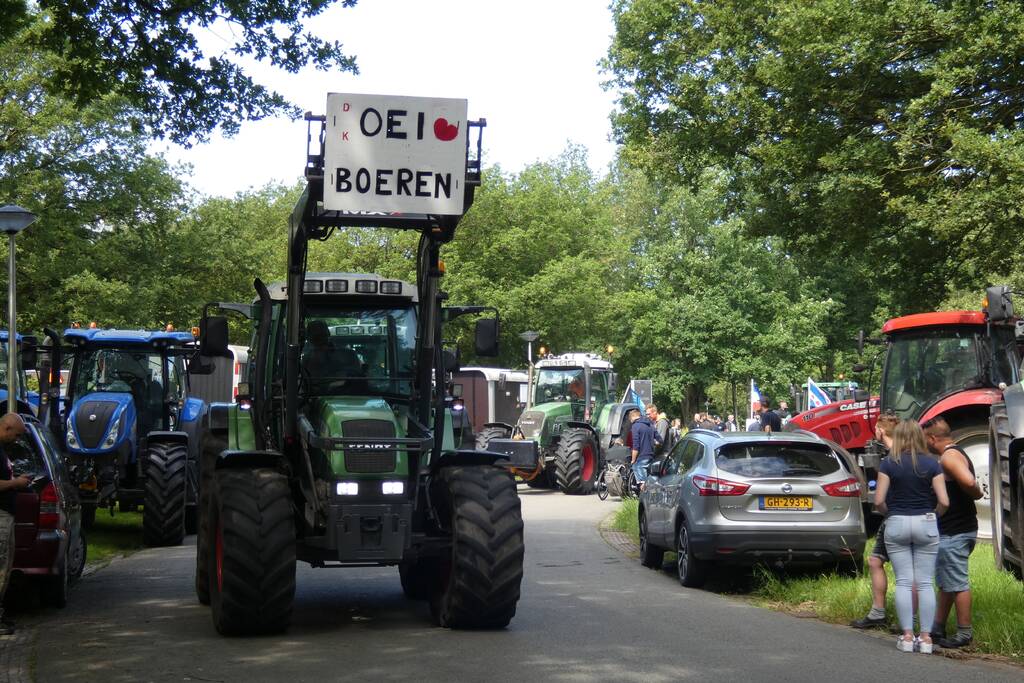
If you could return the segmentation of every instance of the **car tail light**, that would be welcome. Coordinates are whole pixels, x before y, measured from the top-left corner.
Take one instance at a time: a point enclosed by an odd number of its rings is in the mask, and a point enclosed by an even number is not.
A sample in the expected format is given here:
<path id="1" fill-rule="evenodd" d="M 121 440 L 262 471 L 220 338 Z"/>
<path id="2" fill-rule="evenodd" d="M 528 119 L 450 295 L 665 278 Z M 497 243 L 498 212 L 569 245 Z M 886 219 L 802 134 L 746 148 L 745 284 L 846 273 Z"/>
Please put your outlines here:
<path id="1" fill-rule="evenodd" d="M 42 490 L 39 495 L 40 505 L 38 519 L 38 527 L 42 529 L 58 529 L 60 525 L 59 499 L 54 483 L 50 482 Z"/>
<path id="2" fill-rule="evenodd" d="M 854 478 L 849 478 L 839 482 L 828 484 L 823 484 L 822 487 L 827 495 L 835 497 L 859 497 L 860 493 L 860 484 L 858 480 Z"/>
<path id="3" fill-rule="evenodd" d="M 697 489 L 700 496 L 735 496 L 744 494 L 749 490 L 750 485 L 730 481 L 713 477 L 707 477 L 700 475 L 695 475 L 692 479 L 694 485 Z"/>

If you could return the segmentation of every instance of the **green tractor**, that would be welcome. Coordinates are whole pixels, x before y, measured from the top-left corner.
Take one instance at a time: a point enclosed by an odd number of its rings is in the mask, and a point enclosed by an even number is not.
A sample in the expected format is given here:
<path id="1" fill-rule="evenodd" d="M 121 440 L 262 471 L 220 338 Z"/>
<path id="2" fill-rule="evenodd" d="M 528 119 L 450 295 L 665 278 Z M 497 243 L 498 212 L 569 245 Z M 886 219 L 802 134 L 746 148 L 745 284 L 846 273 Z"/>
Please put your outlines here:
<path id="1" fill-rule="evenodd" d="M 542 359 L 537 362 L 531 375 L 528 405 L 515 426 L 502 423 L 487 423 L 478 436 L 477 448 L 488 449 L 495 439 L 517 439 L 537 442 L 540 452 L 538 467 L 532 472 L 519 472 L 529 486 L 535 488 L 556 488 L 573 495 L 592 493 L 607 459 L 628 459 L 628 447 L 620 443 L 628 437 L 629 425 L 627 413 L 637 405 L 614 402 L 616 378 L 611 362 L 591 353 L 568 353 Z"/>
<path id="2" fill-rule="evenodd" d="M 460 315 L 489 311 L 483 307 L 443 307 L 441 245 L 451 240 L 461 215 L 424 215 L 328 210 L 324 202 L 324 117 L 306 115 L 311 126 L 320 125 L 320 151 L 309 156 L 306 187 L 289 222 L 288 280 L 268 286 L 256 279 L 254 305 L 210 304 L 201 320 L 200 353 L 208 358 L 227 353 L 227 316 L 212 313 L 240 313 L 254 323 L 246 379 L 235 403 L 212 404 L 200 452 L 200 521 L 195 588 L 200 602 L 211 605 L 214 625 L 222 635 L 282 632 L 289 624 L 295 592 L 297 560 L 317 567 L 398 566 L 402 589 L 410 598 L 429 600 L 435 623 L 449 628 L 502 628 L 514 617 L 520 593 L 524 552 L 523 522 L 512 467 L 534 467 L 538 455 L 534 445 L 510 440 L 491 442 L 489 451 L 459 450 L 454 442 L 451 411 L 445 406 L 444 379 L 455 355 L 441 349 L 443 323 Z M 326 240 L 334 229 L 348 226 L 412 229 L 420 232 L 415 283 L 353 273 L 307 273 L 305 266 L 310 240 Z M 466 121 L 465 205 L 468 209 L 480 180 L 480 133 L 484 122 Z M 497 355 L 497 315 L 476 321 L 476 354 Z M 476 159 L 470 160 L 468 138 L 470 129 L 477 129 Z"/>

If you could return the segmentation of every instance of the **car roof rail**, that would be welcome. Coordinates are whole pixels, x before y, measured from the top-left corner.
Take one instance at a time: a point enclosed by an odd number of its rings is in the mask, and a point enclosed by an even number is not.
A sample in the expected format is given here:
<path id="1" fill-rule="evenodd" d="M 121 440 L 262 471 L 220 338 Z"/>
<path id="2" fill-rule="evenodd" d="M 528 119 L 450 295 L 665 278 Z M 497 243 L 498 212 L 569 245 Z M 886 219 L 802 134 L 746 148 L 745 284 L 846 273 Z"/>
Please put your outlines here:
<path id="1" fill-rule="evenodd" d="M 712 436 L 719 439 L 724 438 L 723 433 L 713 430 L 705 428 L 699 428 L 697 429 L 689 430 L 688 433 L 698 433 L 707 435 Z"/>

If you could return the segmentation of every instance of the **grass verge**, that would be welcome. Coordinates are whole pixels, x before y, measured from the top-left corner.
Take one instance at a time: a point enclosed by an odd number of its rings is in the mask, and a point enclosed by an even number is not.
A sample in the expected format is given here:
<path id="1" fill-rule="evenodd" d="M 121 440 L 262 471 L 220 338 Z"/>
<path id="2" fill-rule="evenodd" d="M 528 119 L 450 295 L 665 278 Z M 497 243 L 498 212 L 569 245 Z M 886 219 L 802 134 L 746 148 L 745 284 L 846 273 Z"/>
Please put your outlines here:
<path id="1" fill-rule="evenodd" d="M 85 532 L 87 543 L 87 561 L 90 566 L 104 566 L 116 557 L 125 556 L 143 548 L 142 533 L 142 514 L 137 512 L 119 512 L 112 518 L 107 509 L 98 509 L 93 527 Z"/>
<path id="2" fill-rule="evenodd" d="M 973 601 L 974 652 L 1000 655 L 1024 662 L 1024 585 L 1010 575 L 995 569 L 991 545 L 980 541 L 970 560 L 969 570 Z M 788 574 L 757 569 L 748 595 L 761 605 L 784 611 L 811 612 L 824 621 L 843 624 L 865 615 L 871 606 L 871 589 L 868 577 L 846 578 L 831 574 Z M 613 527 L 638 539 L 638 500 L 628 499 L 621 503 L 612 520 Z M 894 591 L 895 582 L 890 565 L 885 564 L 890 586 L 887 596 L 887 614 L 895 622 Z M 869 539 L 865 552 L 865 567 L 874 542 Z M 950 617 L 947 628 L 955 631 L 955 614 Z"/>

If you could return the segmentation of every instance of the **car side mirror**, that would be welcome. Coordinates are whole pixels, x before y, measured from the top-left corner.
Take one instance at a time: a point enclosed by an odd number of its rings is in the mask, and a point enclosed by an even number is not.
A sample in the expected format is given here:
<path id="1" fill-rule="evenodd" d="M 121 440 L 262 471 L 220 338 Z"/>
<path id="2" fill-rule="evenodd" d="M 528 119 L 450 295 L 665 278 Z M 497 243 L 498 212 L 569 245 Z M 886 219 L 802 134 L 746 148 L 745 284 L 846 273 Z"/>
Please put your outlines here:
<path id="1" fill-rule="evenodd" d="M 484 357 L 496 357 L 499 353 L 499 327 L 497 318 L 484 318 L 477 321 L 475 327 L 475 352 L 477 356 Z"/>
<path id="2" fill-rule="evenodd" d="M 650 476 L 660 476 L 662 467 L 664 460 L 653 460 L 647 464 L 647 471 Z"/>
<path id="3" fill-rule="evenodd" d="M 229 347 L 228 322 L 226 316 L 208 316 L 200 319 L 199 354 L 205 357 L 230 357 Z"/>

